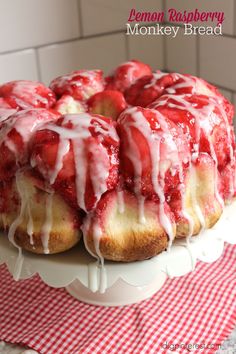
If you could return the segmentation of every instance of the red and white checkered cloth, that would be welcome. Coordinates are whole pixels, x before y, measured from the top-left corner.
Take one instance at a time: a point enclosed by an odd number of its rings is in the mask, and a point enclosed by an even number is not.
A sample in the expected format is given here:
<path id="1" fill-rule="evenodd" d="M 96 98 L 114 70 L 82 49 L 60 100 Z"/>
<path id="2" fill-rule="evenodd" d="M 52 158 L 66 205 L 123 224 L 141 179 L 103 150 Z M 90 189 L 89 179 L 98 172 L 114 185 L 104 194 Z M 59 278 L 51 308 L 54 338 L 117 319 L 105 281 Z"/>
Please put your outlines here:
<path id="1" fill-rule="evenodd" d="M 213 264 L 198 263 L 195 271 L 183 277 L 167 281 L 161 290 L 150 299 L 137 304 L 123 307 L 111 308 L 99 307 L 85 304 L 74 299 L 63 289 L 55 289 L 46 285 L 37 277 L 18 282 L 14 282 L 4 266 L 0 266 L 0 339 L 9 342 L 28 346 L 43 354 L 118 353 L 146 354 L 157 353 L 169 353 L 173 351 L 183 354 L 192 351 L 199 353 L 215 353 L 219 345 L 223 342 L 233 329 L 236 324 L 236 247 L 228 245 L 225 249 L 224 255 Z"/>

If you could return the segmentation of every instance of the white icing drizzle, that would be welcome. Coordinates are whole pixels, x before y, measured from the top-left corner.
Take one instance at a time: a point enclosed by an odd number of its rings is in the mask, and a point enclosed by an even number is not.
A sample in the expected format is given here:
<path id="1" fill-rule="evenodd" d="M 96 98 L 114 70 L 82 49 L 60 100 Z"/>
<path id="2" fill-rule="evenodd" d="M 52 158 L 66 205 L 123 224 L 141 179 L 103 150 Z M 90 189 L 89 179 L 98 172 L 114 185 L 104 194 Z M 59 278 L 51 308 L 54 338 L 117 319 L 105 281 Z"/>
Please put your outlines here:
<path id="1" fill-rule="evenodd" d="M 20 182 L 20 171 L 17 171 L 15 176 L 16 182 L 16 186 L 21 199 L 21 202 L 20 211 L 17 217 L 12 223 L 9 229 L 8 234 L 8 238 L 11 243 L 18 249 L 18 254 L 16 262 L 14 267 L 13 276 L 15 280 L 19 280 L 23 263 L 24 259 L 22 252 L 22 248 L 16 244 L 15 239 L 15 234 L 17 229 L 21 224 L 23 222 L 25 210 L 26 210 L 27 203 L 27 199 L 25 196 L 24 189 Z"/>
<path id="2" fill-rule="evenodd" d="M 179 160 L 179 176 L 180 180 L 179 189 L 181 196 L 181 201 L 182 205 L 181 210 L 183 217 L 187 220 L 189 227 L 189 231 L 187 236 L 187 240 L 190 240 L 193 234 L 194 228 L 194 222 L 193 218 L 187 211 L 185 207 L 185 195 L 186 189 L 184 181 L 183 168 L 182 164 Z M 188 161 L 191 166 L 191 162 L 189 159 Z"/>
<path id="3" fill-rule="evenodd" d="M 87 209 L 85 203 L 86 181 L 87 173 L 90 173 L 90 177 L 92 182 L 93 190 L 96 200 L 95 205 L 100 199 L 102 195 L 107 189 L 107 178 L 109 175 L 109 168 L 110 162 L 105 147 L 100 143 L 96 143 L 92 141 L 88 144 L 86 144 L 86 139 L 91 137 L 91 133 L 89 129 L 92 120 L 96 132 L 100 133 L 104 136 L 108 136 L 118 143 L 118 136 L 113 126 L 106 122 L 98 118 L 86 113 L 81 113 L 79 114 L 73 114 L 65 115 L 63 119 L 63 125 L 71 123 L 74 129 L 70 129 L 64 126 L 59 126 L 51 124 L 44 125 L 44 129 L 48 129 L 56 132 L 59 136 L 59 143 L 56 161 L 54 169 L 50 173 L 50 183 L 53 184 L 63 166 L 63 159 L 70 149 L 70 143 L 72 144 L 74 157 L 76 175 L 75 176 L 77 198 L 78 206 L 87 212 Z M 90 165 L 88 165 L 87 153 L 90 153 Z M 47 172 L 42 170 L 41 172 L 44 174 Z M 34 165 L 34 161 L 30 162 Z"/>
<path id="4" fill-rule="evenodd" d="M 91 250 L 88 245 L 88 243 L 87 241 L 90 230 L 92 223 L 92 221 L 94 214 L 95 213 L 91 212 L 87 214 L 84 220 L 82 225 L 81 226 L 81 230 L 83 234 L 83 239 L 85 247 L 89 254 L 90 253 L 94 258 L 98 258 L 98 256 L 94 253 Z"/>
<path id="5" fill-rule="evenodd" d="M 34 229 L 34 227 L 33 220 L 31 212 L 30 204 L 28 201 L 27 206 L 28 215 L 27 232 L 28 236 L 29 234 L 30 240 L 30 244 L 33 245 L 34 245 L 33 235 Z"/>
<path id="6" fill-rule="evenodd" d="M 107 275 L 104 263 L 104 258 L 101 253 L 100 248 L 100 242 L 102 235 L 102 230 L 100 226 L 94 217 L 94 212 L 88 213 L 84 222 L 81 228 L 83 234 L 83 238 L 85 247 L 90 254 L 98 260 L 97 262 L 90 263 L 88 267 L 89 287 L 94 293 L 97 289 L 100 293 L 104 293 L 107 287 Z M 88 245 L 87 241 L 90 231 L 92 234 L 94 247 L 96 253 L 92 252 Z"/>
<path id="7" fill-rule="evenodd" d="M 107 153 L 106 148 L 102 145 L 98 145 L 92 141 L 89 145 L 88 148 L 89 153 L 90 151 L 91 157 L 91 161 L 90 159 L 91 166 L 90 168 L 92 172 L 90 175 L 93 187 L 94 194 L 97 200 L 101 199 L 102 194 L 106 192 L 107 190 L 107 184 L 106 182 L 108 178 L 109 174 L 109 167 L 110 163 L 108 154 Z"/>
<path id="8" fill-rule="evenodd" d="M 151 87 L 158 87 L 159 89 L 159 84 L 158 82 L 161 78 L 166 76 L 170 74 L 163 72 L 155 72 L 153 73 L 152 74 L 152 78 L 150 82 L 151 83 L 146 84 L 144 87 L 144 89 L 147 89 Z"/>
<path id="9" fill-rule="evenodd" d="M 18 192 L 20 197 L 21 202 L 20 211 L 17 217 L 12 223 L 9 229 L 8 234 L 9 241 L 16 247 L 19 249 L 21 248 L 16 244 L 14 239 L 15 235 L 15 233 L 19 225 L 23 222 L 24 216 L 25 211 L 27 206 L 27 199 L 24 188 L 20 180 L 20 176 L 21 172 L 19 171 L 17 171 L 15 176 L 16 186 Z"/>
<path id="10" fill-rule="evenodd" d="M 125 211 L 124 194 L 124 193 L 121 189 L 120 192 L 118 189 L 117 194 L 117 198 L 118 212 L 121 214 L 123 214 Z"/>
<path id="11" fill-rule="evenodd" d="M 44 223 L 41 229 L 41 240 L 43 248 L 44 254 L 48 254 L 50 253 L 49 246 L 49 242 L 50 234 L 52 227 L 53 218 L 52 211 L 52 206 L 54 193 L 52 192 L 50 193 L 48 193 L 46 197 L 45 209 L 46 215 Z"/>
<path id="12" fill-rule="evenodd" d="M 17 112 L 17 110 L 15 109 L 0 108 L 0 123 L 2 123 L 11 116 Z"/>
<path id="13" fill-rule="evenodd" d="M 135 72 L 139 70 L 139 67 L 137 63 L 133 61 L 122 62 L 116 69 L 114 74 L 113 72 L 113 75 L 116 75 L 117 71 L 119 71 L 119 69 L 125 66 L 127 67 L 126 76 L 127 80 L 129 84 L 132 84 L 135 78 Z"/>
<path id="14" fill-rule="evenodd" d="M 14 98 L 18 106 L 19 105 L 22 109 L 26 109 L 30 107 L 29 106 L 33 107 L 39 103 L 44 105 L 47 106 L 48 102 L 47 98 L 43 97 L 37 93 L 37 88 L 40 86 L 38 85 L 43 86 L 41 83 L 32 81 L 20 80 L 19 81 L 15 81 L 14 85 L 12 87 L 12 95 Z M 30 106 L 29 102 L 33 102 Z"/>
<path id="15" fill-rule="evenodd" d="M 93 233 L 92 231 L 93 236 L 93 240 L 96 253 L 100 261 L 102 267 L 103 265 L 104 267 L 104 259 L 100 251 L 100 240 L 102 236 L 102 231 L 100 226 L 97 221 L 98 220 L 93 220 Z"/>
<path id="16" fill-rule="evenodd" d="M 163 135 L 153 131 L 143 114 L 137 107 L 134 107 L 126 110 L 125 115 L 131 115 L 132 120 L 122 125 L 128 137 L 128 146 L 125 153 L 132 163 L 133 164 L 135 176 L 134 177 L 134 184 L 135 193 L 138 199 L 139 205 L 139 218 L 141 222 L 144 221 L 144 198 L 142 195 L 141 185 L 142 173 L 142 156 L 137 156 L 139 151 L 137 144 L 132 137 L 131 129 L 134 128 L 140 131 L 145 138 L 149 146 L 152 164 L 152 171 L 151 175 L 153 187 L 156 194 L 159 198 L 160 203 L 159 210 L 159 219 L 161 224 L 169 238 L 169 243 L 168 250 L 170 248 L 174 238 L 173 226 L 171 221 L 165 211 L 164 205 L 165 201 L 164 188 L 164 179 L 166 168 L 163 164 L 160 148 L 160 143 L 163 136 L 167 139 L 166 150 L 167 148 L 165 159 L 169 160 L 171 164 L 176 165 L 178 162 L 178 152 L 177 147 L 170 133 L 168 133 L 168 127 L 163 117 L 160 113 L 156 112 L 158 116 L 158 121 L 164 133 Z"/>
<path id="17" fill-rule="evenodd" d="M 55 116 L 45 109 L 28 109 L 17 112 L 4 121 L 0 131 L 0 145 L 3 143 L 14 153 L 17 160 L 20 156 L 20 153 L 18 147 L 13 140 L 8 137 L 8 135 L 14 128 L 21 137 L 25 146 L 23 156 L 20 157 L 25 160 L 27 153 L 27 144 L 34 132 L 47 122 L 52 120 Z"/>
<path id="18" fill-rule="evenodd" d="M 55 181 L 59 173 L 63 166 L 63 159 L 65 155 L 69 152 L 70 148 L 70 143 L 68 140 L 61 138 L 59 142 L 57 156 L 54 168 L 50 173 L 50 179 L 49 177 L 50 184 L 53 184 Z"/>
<path id="19" fill-rule="evenodd" d="M 50 87 L 52 90 L 56 90 L 57 88 L 62 89 L 66 88 L 67 93 L 73 94 L 74 87 L 77 86 L 82 95 L 82 99 L 85 100 L 89 98 L 92 95 L 103 90 L 104 88 L 104 84 L 102 78 L 102 72 L 99 70 L 78 70 L 66 75 L 59 77 L 55 79 L 51 82 Z M 89 83 L 84 84 L 81 78 L 87 78 L 89 81 Z"/>
<path id="20" fill-rule="evenodd" d="M 224 201 L 220 195 L 218 187 L 218 162 L 213 143 L 211 140 L 210 134 L 212 129 L 212 120 L 216 124 L 220 124 L 220 119 L 214 112 L 214 108 L 217 107 L 220 111 L 226 128 L 227 136 L 227 144 L 229 148 L 230 154 L 230 158 L 234 163 L 234 155 L 232 146 L 231 142 L 231 138 L 230 125 L 228 121 L 227 116 L 219 101 L 211 96 L 209 99 L 209 103 L 205 106 L 200 109 L 197 109 L 186 100 L 184 95 L 180 95 L 172 96 L 165 95 L 160 99 L 154 102 L 151 106 L 153 108 L 158 108 L 158 106 L 167 105 L 171 108 L 176 108 L 186 110 L 191 113 L 195 120 L 195 134 L 196 142 L 197 143 L 193 144 L 192 161 L 196 160 L 199 154 L 199 144 L 201 136 L 201 130 L 203 130 L 208 139 L 210 150 L 211 156 L 214 162 L 215 166 L 215 175 L 214 182 L 215 196 L 222 208 L 224 205 Z M 234 189 L 232 177 L 230 182 L 231 186 L 231 197 L 232 197 Z M 169 97 L 176 102 L 177 103 L 169 103 Z"/>
<path id="21" fill-rule="evenodd" d="M 171 75 L 174 75 L 175 77 L 175 81 L 177 81 L 176 84 L 175 84 L 170 87 L 168 87 L 164 90 L 169 94 L 176 94 L 176 90 L 180 88 L 188 88 L 186 87 L 192 88 L 192 93 L 196 93 L 197 89 L 197 78 L 180 74 L 177 74 L 175 73 Z M 182 79 L 183 81 L 179 83 L 178 80 L 178 79 Z"/>
<path id="22" fill-rule="evenodd" d="M 198 201 L 197 194 L 197 184 L 198 186 L 197 180 L 197 176 L 196 167 L 192 164 L 191 163 L 190 172 L 191 176 L 194 180 L 194 184 L 195 188 L 191 188 L 191 192 L 192 204 L 193 207 L 197 217 L 199 221 L 201 226 L 201 230 L 205 229 L 205 218 L 201 209 L 200 205 Z"/>

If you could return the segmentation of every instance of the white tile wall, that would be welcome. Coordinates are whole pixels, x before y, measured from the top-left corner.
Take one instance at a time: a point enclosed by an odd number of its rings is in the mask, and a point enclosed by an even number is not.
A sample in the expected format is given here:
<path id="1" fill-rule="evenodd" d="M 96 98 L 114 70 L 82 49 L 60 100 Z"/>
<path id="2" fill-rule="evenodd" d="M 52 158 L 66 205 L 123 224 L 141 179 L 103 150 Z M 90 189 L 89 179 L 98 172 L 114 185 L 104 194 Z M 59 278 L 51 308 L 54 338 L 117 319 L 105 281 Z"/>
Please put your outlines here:
<path id="1" fill-rule="evenodd" d="M 200 11 L 220 11 L 225 13 L 225 19 L 223 23 L 223 32 L 229 34 L 234 34 L 234 26 L 235 18 L 234 13 L 236 5 L 236 0 L 177 0 L 179 1 L 173 0 L 164 0 L 165 2 L 166 10 L 170 8 L 174 8 L 179 11 L 183 12 L 185 10 L 189 11 L 193 11 L 197 8 Z M 213 23 L 208 23 L 211 24 Z"/>
<path id="2" fill-rule="evenodd" d="M 1 67 L 0 76 L 0 83 L 2 83 L 13 80 L 18 80 L 22 79 L 31 80 L 38 80 L 37 68 L 35 56 L 35 50 L 31 49 L 7 54 L 0 55 L 0 69 Z"/>
<path id="3" fill-rule="evenodd" d="M 175 38 L 165 36 L 166 46 L 166 69 L 169 71 L 174 71 L 196 75 L 197 75 L 197 40 L 196 36 L 187 36 L 183 34 L 185 32 L 180 28 L 178 34 Z"/>
<path id="4" fill-rule="evenodd" d="M 206 79 L 218 85 L 234 90 L 236 90 L 236 76 L 235 72 L 236 68 L 236 38 L 231 38 L 219 36 L 220 37 L 205 36 L 200 37 L 200 75 Z"/>
<path id="5" fill-rule="evenodd" d="M 125 28 L 129 14 L 130 10 L 134 8 L 138 11 L 144 10 L 149 11 L 161 11 L 162 7 L 162 1 L 160 0 L 117 0 L 81 0 L 80 5 L 82 14 L 83 32 L 84 35 L 89 35 L 106 32 L 120 30 Z"/>
<path id="6" fill-rule="evenodd" d="M 138 59 L 145 62 L 151 66 L 155 70 L 160 69 L 164 69 L 164 41 L 163 36 L 127 36 L 128 44 L 128 51 L 130 59 Z"/>
<path id="7" fill-rule="evenodd" d="M 75 38 L 79 36 L 79 17 L 77 4 L 77 0 L 4 0 L 0 0 L 0 52 L 9 51 L 34 46 L 38 46 L 43 44 Z"/>
<path id="8" fill-rule="evenodd" d="M 39 49 L 39 60 L 41 69 L 41 73 L 43 82 L 48 83 L 55 77 L 77 69 L 94 69 L 98 68 L 104 70 L 105 75 L 106 74 L 121 62 L 127 60 L 124 34 L 113 34 L 115 35 L 110 35 L 87 39 L 80 40 L 51 46 L 43 47 Z"/>

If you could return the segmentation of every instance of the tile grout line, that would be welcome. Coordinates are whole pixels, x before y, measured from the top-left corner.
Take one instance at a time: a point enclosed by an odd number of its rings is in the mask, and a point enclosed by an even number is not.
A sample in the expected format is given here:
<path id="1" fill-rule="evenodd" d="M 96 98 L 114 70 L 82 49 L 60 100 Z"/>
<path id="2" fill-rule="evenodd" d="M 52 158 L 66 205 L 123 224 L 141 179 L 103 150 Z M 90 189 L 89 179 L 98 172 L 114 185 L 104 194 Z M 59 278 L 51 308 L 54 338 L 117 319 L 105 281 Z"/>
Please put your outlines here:
<path id="1" fill-rule="evenodd" d="M 77 3 L 76 7 L 77 5 L 78 16 L 79 26 L 80 38 L 81 38 L 85 37 L 82 35 L 84 34 L 83 27 L 82 11 L 81 1 L 79 0 L 77 0 L 76 5 Z"/>
<path id="2" fill-rule="evenodd" d="M 39 53 L 37 48 L 35 48 L 35 54 L 36 62 L 37 70 L 38 78 L 41 83 L 42 80 L 42 75 L 41 68 L 40 64 Z"/>
<path id="3" fill-rule="evenodd" d="M 125 33 L 124 31 L 125 43 L 126 58 L 128 61 L 130 58 L 130 52 L 129 39 L 128 37 Z"/>
<path id="4" fill-rule="evenodd" d="M 0 55 L 12 54 L 15 53 L 32 49 L 36 49 L 43 48 L 55 45 L 64 44 L 77 41 L 79 40 L 83 40 L 96 38 L 103 37 L 111 35 L 120 34 L 124 33 L 124 29 L 118 29 L 120 30 L 116 30 L 108 32 L 103 32 L 95 34 L 85 36 L 81 36 L 73 38 L 63 40 L 59 41 L 46 43 L 34 46 L 19 48 L 0 52 Z M 223 33 L 222 37 L 236 39 L 236 35 L 224 34 Z M 173 23 L 167 22 L 162 23 L 165 25 L 174 25 Z M 177 25 L 182 28 L 184 27 L 179 24 Z M 150 26 L 154 24 L 152 24 L 147 25 Z"/>
<path id="5" fill-rule="evenodd" d="M 28 50 L 34 49 L 38 49 L 61 44 L 66 44 L 71 42 L 75 42 L 81 40 L 91 39 L 95 38 L 104 37 L 111 35 L 120 34 L 124 33 L 124 29 L 114 31 L 101 33 L 87 36 L 81 37 L 77 37 L 69 39 L 53 42 L 52 42 L 45 44 L 28 47 L 20 48 L 13 50 L 6 51 L 0 52 L 0 55 L 12 54 L 15 53 Z"/>

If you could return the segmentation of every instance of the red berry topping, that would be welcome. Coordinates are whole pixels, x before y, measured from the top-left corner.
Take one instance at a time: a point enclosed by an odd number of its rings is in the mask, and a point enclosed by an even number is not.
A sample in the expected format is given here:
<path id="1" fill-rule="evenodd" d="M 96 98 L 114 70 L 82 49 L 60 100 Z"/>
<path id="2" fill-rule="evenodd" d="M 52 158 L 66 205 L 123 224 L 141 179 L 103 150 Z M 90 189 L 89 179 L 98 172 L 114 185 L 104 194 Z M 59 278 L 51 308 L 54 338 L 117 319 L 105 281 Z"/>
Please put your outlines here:
<path id="1" fill-rule="evenodd" d="M 30 109 L 20 111 L 14 114 L 7 119 L 2 122 L 0 126 L 0 180 L 8 179 L 13 176 L 18 168 L 24 165 L 28 162 L 28 145 L 31 138 L 35 131 L 41 127 L 44 123 L 50 121 L 55 120 L 60 116 L 55 112 L 44 109 Z"/>
<path id="2" fill-rule="evenodd" d="M 131 60 L 122 64 L 117 67 L 112 75 L 107 77 L 106 80 L 107 84 L 106 89 L 111 90 L 118 90 L 122 92 L 123 92 L 129 87 L 138 79 L 142 77 L 147 75 L 151 75 L 152 72 L 150 66 L 139 61 L 135 60 Z"/>
<path id="3" fill-rule="evenodd" d="M 0 97 L 3 97 L 10 104 L 12 108 L 24 109 L 33 108 L 50 108 L 54 105 L 56 100 L 53 92 L 48 88 L 41 83 L 33 81 L 20 80 L 18 81 L 12 81 L 4 84 L 0 86 Z"/>
<path id="4" fill-rule="evenodd" d="M 176 76 L 172 74 L 167 74 L 159 71 L 147 76 L 143 77 L 136 81 L 132 86 L 127 89 L 125 93 L 125 97 L 127 101 L 130 105 L 137 106 L 146 107 L 152 102 L 163 94 L 165 88 L 170 86 L 176 81 Z"/>
<path id="5" fill-rule="evenodd" d="M 118 129 L 121 140 L 120 154 L 121 158 L 121 169 L 126 183 L 137 195 L 154 196 L 158 197 L 162 204 L 165 200 L 165 194 L 169 188 L 173 188 L 184 179 L 184 164 L 187 166 L 191 158 L 188 144 L 184 135 L 179 127 L 159 113 L 154 110 L 146 109 L 139 107 L 133 107 L 123 112 L 118 119 Z"/>
<path id="6" fill-rule="evenodd" d="M 170 120 L 177 124 L 182 129 L 188 140 L 191 146 L 192 153 L 197 156 L 199 152 L 206 152 L 210 155 L 220 168 L 224 167 L 228 162 L 231 157 L 233 160 L 234 138 L 224 109 L 217 99 L 201 95 L 164 95 L 150 105 L 150 108 L 155 109 Z"/>
<path id="7" fill-rule="evenodd" d="M 103 90 L 104 89 L 103 72 L 100 70 L 80 70 L 72 72 L 71 74 L 61 76 L 56 78 L 50 83 L 50 87 L 55 93 L 59 98 L 63 95 L 70 95 L 75 99 L 80 101 L 84 101 L 94 94 Z"/>
<path id="8" fill-rule="evenodd" d="M 32 145 L 31 163 L 54 188 L 75 208 L 80 208 L 86 211 L 93 209 L 103 194 L 107 191 L 116 187 L 118 179 L 118 157 L 119 139 L 111 120 L 101 116 L 84 113 L 79 114 L 72 114 L 66 115 L 53 124 L 46 125 L 43 130 L 37 132 L 34 137 Z"/>

